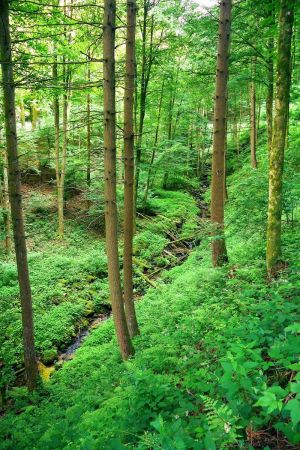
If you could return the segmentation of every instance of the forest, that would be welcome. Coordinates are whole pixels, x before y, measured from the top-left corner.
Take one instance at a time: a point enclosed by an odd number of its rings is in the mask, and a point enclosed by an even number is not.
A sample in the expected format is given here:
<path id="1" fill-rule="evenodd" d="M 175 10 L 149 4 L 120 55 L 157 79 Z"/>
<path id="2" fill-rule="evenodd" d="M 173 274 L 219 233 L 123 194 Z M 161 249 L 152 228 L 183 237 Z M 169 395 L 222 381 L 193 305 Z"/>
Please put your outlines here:
<path id="1" fill-rule="evenodd" d="M 43 0 L 0 0 L 0 449 L 145 450 L 299 449 L 300 443 L 300 60 L 300 1 L 294 0 Z"/>

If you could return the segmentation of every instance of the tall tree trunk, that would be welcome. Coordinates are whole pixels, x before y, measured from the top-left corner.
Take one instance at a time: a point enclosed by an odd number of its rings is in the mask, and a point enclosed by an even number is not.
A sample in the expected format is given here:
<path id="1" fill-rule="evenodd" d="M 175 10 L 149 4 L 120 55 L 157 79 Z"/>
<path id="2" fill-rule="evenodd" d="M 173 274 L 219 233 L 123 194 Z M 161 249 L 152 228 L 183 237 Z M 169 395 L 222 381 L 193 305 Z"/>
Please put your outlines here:
<path id="1" fill-rule="evenodd" d="M 25 126 L 25 111 L 24 102 L 23 98 L 21 98 L 20 103 L 20 121 L 23 129 Z"/>
<path id="2" fill-rule="evenodd" d="M 266 105 L 267 132 L 268 138 L 268 150 L 270 154 L 272 142 L 273 118 L 273 111 L 274 89 L 274 66 L 273 62 L 274 42 L 274 38 L 270 36 L 268 44 L 268 51 L 269 55 L 267 63 L 268 65 L 268 83 Z M 272 19 L 272 24 L 274 21 L 274 0 L 269 0 L 270 10 L 269 14 Z"/>
<path id="3" fill-rule="evenodd" d="M 28 389 L 35 389 L 38 373 L 35 353 L 33 320 L 31 292 L 28 265 L 22 206 L 21 183 L 17 145 L 16 115 L 15 108 L 15 92 L 13 76 L 13 69 L 11 55 L 11 47 L 8 6 L 8 0 L 0 0 L 0 45 L 2 76 L 5 124 L 8 166 L 9 199 L 10 199 L 15 249 L 20 292 L 23 330 L 24 358 Z"/>
<path id="4" fill-rule="evenodd" d="M 291 45 L 293 30 L 294 12 L 295 0 L 281 0 L 279 23 L 279 32 L 277 58 L 276 85 L 274 128 L 271 150 L 269 158 L 269 193 L 266 258 L 267 269 L 270 276 L 274 275 L 277 271 L 279 266 L 281 255 L 281 226 L 282 204 L 282 181 L 284 161 L 284 153 L 286 141 L 286 134 L 288 118 L 291 77 Z"/>
<path id="5" fill-rule="evenodd" d="M 35 131 L 37 127 L 39 112 L 39 110 L 36 101 L 33 101 L 31 107 L 31 117 L 32 131 Z"/>
<path id="6" fill-rule="evenodd" d="M 164 92 L 165 79 L 163 77 L 163 79 L 160 98 L 158 108 L 158 113 L 157 122 L 154 141 L 151 157 L 148 173 L 145 190 L 143 202 L 143 206 L 145 207 L 147 202 L 150 184 L 152 173 L 153 164 L 155 159 L 157 145 L 159 132 L 161 115 L 162 105 L 163 98 Z"/>
<path id="7" fill-rule="evenodd" d="M 142 153 L 142 146 L 144 123 L 145 116 L 146 110 L 146 103 L 148 91 L 148 87 L 151 71 L 153 60 L 153 48 L 154 26 L 154 16 L 152 16 L 150 30 L 150 41 L 149 54 L 147 58 L 146 48 L 147 40 L 147 22 L 149 10 L 149 0 L 144 0 L 143 13 L 142 40 L 142 57 L 141 78 L 140 101 L 140 108 L 138 132 L 137 142 L 136 149 L 136 160 L 135 189 L 134 194 L 135 198 L 134 202 L 136 207 L 138 192 L 139 182 L 140 168 Z"/>
<path id="8" fill-rule="evenodd" d="M 86 178 L 87 186 L 89 187 L 91 183 L 91 97 L 90 92 L 88 92 L 86 100 L 87 104 L 87 155 L 87 165 Z M 87 80 L 89 84 L 91 80 L 91 75 L 90 64 L 88 60 L 87 67 Z"/>
<path id="9" fill-rule="evenodd" d="M 214 266 L 219 266 L 228 261 L 225 241 L 224 230 L 224 217 L 225 163 L 226 131 L 226 115 L 228 72 L 228 64 L 230 40 L 231 20 L 231 0 L 225 0 L 220 3 L 219 34 L 217 56 L 216 91 L 215 100 L 214 125 L 212 169 L 211 204 L 211 217 L 214 230 L 214 236 L 212 244 L 212 261 Z"/>
<path id="10" fill-rule="evenodd" d="M 6 150 L 4 150 L 3 169 L 3 200 L 4 216 L 5 238 L 5 250 L 8 255 L 11 251 L 11 215 L 9 198 L 9 194 L 8 171 L 8 165 L 7 154 Z"/>
<path id="11" fill-rule="evenodd" d="M 60 168 L 61 164 L 60 157 L 60 116 L 59 99 L 59 95 L 57 91 L 57 86 L 54 93 L 53 105 L 54 117 L 55 146 L 55 166 L 56 178 L 57 196 L 58 218 L 58 230 L 62 227 L 60 225 L 63 221 L 63 203 L 61 207 L 61 175 Z M 55 61 L 52 68 L 54 84 L 57 85 L 58 83 L 58 76 L 57 55 L 55 55 Z"/>
<path id="12" fill-rule="evenodd" d="M 133 294 L 133 268 L 132 264 L 134 211 L 134 129 L 133 118 L 134 97 L 135 55 L 135 40 L 136 18 L 136 0 L 127 0 L 127 25 L 126 48 L 126 71 L 124 101 L 124 164 L 125 168 L 124 175 L 124 247 L 123 264 L 124 286 L 124 299 L 126 318 L 130 336 L 136 336 L 139 332 L 135 310 Z"/>
<path id="13" fill-rule="evenodd" d="M 256 132 L 256 146 L 258 142 L 258 141 L 260 126 L 261 115 L 262 99 L 261 93 L 259 90 L 259 93 L 257 103 L 258 104 L 257 111 L 257 115 Z"/>
<path id="14" fill-rule="evenodd" d="M 104 109 L 104 149 L 105 211 L 106 246 L 108 262 L 108 276 L 113 315 L 118 342 L 123 359 L 130 357 L 134 352 L 130 337 L 126 320 L 122 295 L 119 264 L 118 243 L 118 224 L 116 186 L 116 122 L 115 99 L 115 24 L 116 4 L 115 0 L 104 0 L 104 7 L 103 30 L 103 87 Z"/>
<path id="15" fill-rule="evenodd" d="M 255 66 L 256 62 L 254 60 L 253 64 L 252 73 L 252 80 L 250 86 L 250 136 L 251 158 L 251 164 L 252 168 L 256 169 L 257 167 L 256 150 L 256 136 L 257 138 L 256 131 L 256 97 L 255 74 Z"/>

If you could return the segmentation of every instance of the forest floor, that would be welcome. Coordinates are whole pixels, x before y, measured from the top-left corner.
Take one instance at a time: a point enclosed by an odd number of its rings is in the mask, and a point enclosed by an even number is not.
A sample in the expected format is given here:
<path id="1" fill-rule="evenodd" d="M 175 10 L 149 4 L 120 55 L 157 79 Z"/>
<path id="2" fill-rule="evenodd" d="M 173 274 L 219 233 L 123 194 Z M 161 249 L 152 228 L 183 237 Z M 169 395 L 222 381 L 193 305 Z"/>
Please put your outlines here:
<path id="1" fill-rule="evenodd" d="M 180 237 L 198 236 L 200 223 L 201 243 L 180 266 L 162 272 L 154 287 L 148 288 L 148 282 L 137 274 L 135 281 L 141 292 L 146 285 L 144 298 L 136 303 L 141 334 L 134 339 L 135 357 L 125 363 L 121 361 L 116 342 L 112 319 L 107 320 L 90 332 L 71 361 L 66 362 L 34 395 L 28 395 L 25 388 L 15 388 L 10 392 L 11 402 L 10 408 L 0 422 L 1 449 L 141 449 L 167 450 L 240 448 L 245 449 L 296 449 L 300 440 L 299 350 L 300 346 L 299 309 L 300 295 L 299 228 L 299 204 L 295 199 L 300 197 L 300 161 L 299 152 L 300 136 L 292 130 L 295 137 L 287 153 L 285 189 L 286 216 L 283 222 L 283 257 L 287 262 L 277 279 L 270 282 L 266 277 L 264 232 L 266 216 L 267 182 L 267 162 L 265 145 L 258 150 L 258 170 L 249 170 L 249 158 L 245 156 L 228 180 L 229 200 L 226 207 L 226 232 L 229 264 L 218 270 L 211 267 L 209 228 L 207 219 L 197 217 L 198 208 L 191 196 L 182 192 L 160 191 L 151 201 L 151 208 L 156 214 L 140 223 L 134 250 L 142 268 L 147 267 L 147 278 L 158 266 L 163 267 L 175 257 L 164 253 L 169 241 L 166 231 L 176 235 L 179 223 Z M 57 295 L 67 291 L 67 313 L 77 298 L 85 296 L 90 283 L 81 288 L 82 278 L 92 276 L 97 301 L 104 280 L 98 281 L 100 267 L 105 267 L 104 249 L 72 231 L 72 253 L 66 247 L 56 247 L 52 259 L 58 279 L 66 279 Z M 37 333 L 50 317 L 51 310 L 37 327 Z M 64 316 L 62 311 L 58 321 L 50 322 L 50 332 Z M 44 263 L 51 274 L 50 254 Z M 74 253 L 74 236 L 78 248 L 80 259 Z M 77 282 L 80 286 L 77 290 L 72 288 Z"/>

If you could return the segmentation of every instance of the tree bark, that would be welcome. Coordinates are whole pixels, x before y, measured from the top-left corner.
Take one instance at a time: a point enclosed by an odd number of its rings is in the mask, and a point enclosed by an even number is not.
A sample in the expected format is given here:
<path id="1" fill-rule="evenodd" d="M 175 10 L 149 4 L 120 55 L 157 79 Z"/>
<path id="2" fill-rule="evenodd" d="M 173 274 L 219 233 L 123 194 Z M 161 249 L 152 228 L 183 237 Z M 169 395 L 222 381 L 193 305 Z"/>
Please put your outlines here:
<path id="1" fill-rule="evenodd" d="M 142 58 L 141 77 L 140 102 L 140 108 L 138 132 L 137 143 L 136 147 L 135 188 L 134 195 L 135 197 L 134 202 L 136 207 L 138 193 L 140 169 L 140 165 L 142 156 L 142 146 L 144 123 L 145 116 L 146 110 L 146 103 L 148 91 L 148 88 L 153 60 L 153 48 L 154 26 L 154 15 L 151 20 L 150 35 L 150 43 L 149 54 L 148 56 L 146 51 L 147 37 L 147 24 L 148 16 L 150 5 L 149 0 L 144 0 L 143 13 L 142 40 Z"/>
<path id="2" fill-rule="evenodd" d="M 228 71 L 229 48 L 230 44 L 231 16 L 231 0 L 225 0 L 220 3 L 219 34 L 217 56 L 216 91 L 215 100 L 214 125 L 212 169 L 211 206 L 211 215 L 212 223 L 214 228 L 213 232 L 214 234 L 212 244 L 212 261 L 214 266 L 219 266 L 228 261 L 225 241 L 224 230 L 224 214 L 225 182 L 225 158 L 226 136 L 226 115 Z"/>
<path id="3" fill-rule="evenodd" d="M 267 132 L 268 138 L 268 150 L 270 154 L 272 142 L 273 120 L 273 111 L 274 89 L 274 66 L 273 62 L 274 42 L 274 38 L 270 37 L 268 44 L 268 49 L 269 55 L 267 63 L 268 65 L 268 83 L 266 105 Z M 270 15 L 272 19 L 272 23 L 274 20 L 274 5 L 273 0 L 268 0 L 271 6 Z"/>
<path id="4" fill-rule="evenodd" d="M 277 54 L 276 87 L 275 108 L 274 127 L 271 151 L 269 157 L 269 193 L 266 259 L 267 269 L 270 276 L 275 275 L 280 265 L 281 251 L 281 226 L 282 204 L 282 181 L 284 161 L 284 153 L 286 142 L 286 135 L 288 119 L 291 76 L 291 45 L 293 30 L 294 12 L 295 0 L 281 0 L 279 23 L 279 33 Z"/>
<path id="5" fill-rule="evenodd" d="M 9 197 L 9 193 L 8 170 L 8 165 L 7 154 L 6 150 L 4 150 L 3 169 L 3 200 L 4 216 L 5 238 L 5 250 L 8 255 L 11 251 L 11 215 Z"/>
<path id="6" fill-rule="evenodd" d="M 256 62 L 255 61 L 253 62 L 252 79 L 250 87 L 250 137 L 251 159 L 251 164 L 252 168 L 256 169 L 257 167 L 256 150 L 257 135 L 256 130 L 256 97 L 255 74 L 255 66 Z"/>
<path id="7" fill-rule="evenodd" d="M 135 310 L 133 294 L 133 267 L 132 263 L 134 220 L 134 130 L 133 117 L 135 77 L 135 40 L 136 18 L 136 0 L 127 0 L 127 25 L 126 48 L 126 71 L 125 82 L 124 105 L 124 202 L 124 246 L 123 265 L 124 287 L 124 303 L 127 323 L 130 335 L 132 337 L 139 334 L 139 330 Z"/>
<path id="8" fill-rule="evenodd" d="M 87 186 L 89 187 L 91 183 L 91 97 L 90 92 L 88 92 L 86 100 L 87 104 L 87 155 L 87 167 L 86 178 Z M 90 64 L 88 60 L 87 67 L 87 80 L 89 84 L 91 80 L 91 75 Z"/>
<path id="9" fill-rule="evenodd" d="M 61 223 L 63 223 L 63 206 L 61 206 L 61 175 L 60 168 L 61 164 L 60 157 L 60 116 L 59 99 L 59 95 L 57 91 L 57 86 L 56 89 L 54 92 L 53 106 L 54 116 L 54 121 L 55 143 L 55 168 L 56 176 L 57 198 L 58 220 L 58 230 L 62 229 Z M 55 55 L 55 61 L 52 68 L 53 79 L 55 84 L 57 85 L 58 77 L 57 55 Z"/>
<path id="10" fill-rule="evenodd" d="M 30 284 L 23 216 L 22 208 L 21 181 L 19 166 L 17 143 L 15 100 L 15 89 L 13 77 L 13 68 L 11 56 L 11 44 L 9 23 L 8 0 L 0 0 L 0 45 L 3 91 L 4 110 L 8 166 L 8 173 L 9 195 L 11 210 L 16 258 L 19 284 L 21 303 L 25 369 L 28 389 L 33 390 L 36 386 L 38 373 L 35 353 L 33 319 L 31 289 Z"/>
<path id="11" fill-rule="evenodd" d="M 116 4 L 115 0 L 104 0 L 104 7 L 103 30 L 103 87 L 104 109 L 104 149 L 105 207 L 106 251 L 107 249 L 109 287 L 112 306 L 112 310 L 118 342 L 123 359 L 129 358 L 134 352 L 130 337 L 126 320 L 121 288 L 118 247 L 118 237 L 117 230 L 118 226 L 117 207 L 116 184 L 116 122 L 115 99 L 115 16 Z"/>
<path id="12" fill-rule="evenodd" d="M 25 126 L 25 111 L 24 102 L 23 98 L 21 98 L 20 103 L 20 121 L 23 129 Z"/>
<path id="13" fill-rule="evenodd" d="M 153 147 L 151 157 L 146 184 L 143 202 L 143 206 L 145 207 L 147 202 L 150 184 L 152 173 L 152 169 L 155 158 L 156 152 L 156 148 L 158 140 L 158 136 L 159 132 L 161 115 L 162 105 L 163 98 L 164 92 L 165 79 L 163 77 L 160 99 L 159 98 L 158 113 L 157 122 Z"/>

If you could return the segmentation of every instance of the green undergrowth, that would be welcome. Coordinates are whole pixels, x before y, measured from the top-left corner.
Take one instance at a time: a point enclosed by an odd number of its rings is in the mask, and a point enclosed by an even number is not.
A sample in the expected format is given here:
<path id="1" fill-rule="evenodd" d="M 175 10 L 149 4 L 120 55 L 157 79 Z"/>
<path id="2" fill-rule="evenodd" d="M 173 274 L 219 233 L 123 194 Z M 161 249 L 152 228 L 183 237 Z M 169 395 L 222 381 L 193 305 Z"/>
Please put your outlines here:
<path id="1" fill-rule="evenodd" d="M 278 429 L 292 442 L 299 440 L 299 383 L 297 351 L 299 347 L 299 328 L 295 323 L 299 309 L 299 264 L 295 260 L 277 281 L 271 284 L 266 283 L 264 270 L 255 262 L 249 267 L 241 264 L 217 270 L 211 268 L 208 246 L 204 244 L 202 250 L 196 250 L 184 264 L 168 273 L 158 289 L 150 290 L 136 306 L 142 335 L 135 339 L 136 357 L 127 363 L 121 363 L 115 340 L 112 321 L 108 320 L 88 337 L 74 359 L 57 372 L 39 395 L 31 397 L 30 405 L 24 389 L 14 389 L 14 408 L 0 421 L 0 432 L 3 439 L 1 448 L 26 448 L 51 449 L 55 448 L 102 449 L 136 448 L 143 449 L 216 449 L 228 447 L 251 448 L 247 436 L 253 435 L 253 442 L 259 444 L 260 435 L 270 447 Z"/>
<path id="2" fill-rule="evenodd" d="M 299 309 L 300 292 L 298 246 L 300 236 L 299 225 L 299 207 L 295 205 L 292 219 L 283 223 L 283 257 L 289 262 L 278 278 L 272 282 L 267 281 L 264 262 L 264 247 L 261 243 L 265 227 L 264 205 L 259 199 L 267 189 L 263 148 L 259 152 L 260 167 L 255 172 L 245 167 L 228 179 L 229 197 L 226 214 L 227 224 L 226 230 L 230 264 L 217 270 L 211 267 L 209 238 L 202 238 L 201 246 L 194 250 L 186 262 L 164 274 L 156 289 L 150 289 L 137 305 L 137 313 L 142 334 L 134 339 L 136 353 L 133 359 L 124 363 L 120 359 L 111 318 L 93 331 L 71 361 L 66 363 L 39 392 L 29 397 L 24 388 L 13 389 L 11 408 L 0 422 L 1 448 L 72 449 L 160 449 L 165 450 L 242 448 L 247 449 L 296 448 L 300 440 L 300 375 L 299 350 L 300 346 Z M 299 172 L 296 143 L 287 153 L 287 166 L 293 168 L 293 178 L 284 181 L 297 191 L 294 184 Z M 161 215 L 165 215 L 170 206 L 170 214 L 177 208 L 157 200 Z M 250 199 L 245 192 L 245 185 L 253 192 Z M 240 223 L 235 223 L 240 208 Z"/>
<path id="3" fill-rule="evenodd" d="M 109 298 L 107 276 L 107 262 L 103 237 L 89 231 L 82 225 L 70 220 L 66 220 L 66 231 L 64 240 L 60 241 L 55 234 L 56 220 L 55 209 L 51 214 L 51 199 L 45 194 L 37 194 L 34 190 L 26 204 L 26 218 L 29 252 L 29 262 L 33 302 L 37 354 L 44 364 L 48 364 L 57 358 L 58 352 L 72 340 L 79 330 L 87 326 L 89 318 L 96 314 L 106 310 L 109 305 Z M 163 249 L 170 239 L 166 232 L 174 230 L 184 210 L 186 218 L 185 225 L 179 231 L 179 235 L 184 232 L 184 227 L 196 227 L 197 208 L 192 197 L 187 193 L 161 192 L 156 194 L 151 206 L 154 215 L 163 212 L 165 217 L 155 216 L 149 220 L 139 219 L 137 225 L 137 234 L 135 242 L 135 274 L 136 288 L 144 292 L 149 285 L 138 275 L 144 266 L 155 267 L 168 261 L 163 254 Z M 0 353 L 1 369 L 0 388 L 15 382 L 15 370 L 22 369 L 22 333 L 19 296 L 15 261 L 11 258 L 6 258 L 0 264 L 0 328 L 5 331 L 0 336 Z M 174 203 L 183 204 L 177 211 L 167 207 Z M 146 238 L 148 245 L 143 245 Z"/>
<path id="4" fill-rule="evenodd" d="M 231 448 L 252 449 L 297 448 L 300 441 L 300 370 L 299 353 L 300 343 L 299 310 L 300 288 L 299 277 L 300 265 L 298 256 L 300 232 L 299 228 L 300 168 L 299 150 L 300 140 L 296 129 L 291 128 L 292 139 L 286 154 L 286 172 L 284 182 L 283 259 L 286 263 L 278 278 L 271 282 L 267 280 L 265 268 L 265 243 L 267 183 L 266 143 L 261 142 L 258 151 L 258 170 L 251 170 L 248 154 L 240 154 L 240 167 L 227 179 L 229 199 L 226 206 L 226 230 L 229 264 L 219 270 L 211 267 L 209 238 L 201 235 L 201 244 L 182 265 L 166 272 L 136 305 L 141 334 L 134 339 L 136 353 L 133 359 L 124 363 L 120 359 L 111 318 L 92 331 L 71 361 L 64 364 L 35 394 L 29 395 L 24 387 L 10 390 L 9 405 L 0 422 L 0 449 L 97 449 L 181 450 L 190 449 L 209 450 Z M 149 201 L 147 217 L 137 223 L 138 234 L 135 239 L 135 255 L 141 269 L 165 263 L 163 253 L 170 233 L 177 239 L 198 233 L 195 204 L 187 194 L 158 191 Z M 83 267 L 91 266 L 94 254 L 91 247 L 84 249 Z M 72 277 L 64 272 L 67 264 L 61 264 L 66 281 Z M 64 286 L 69 297 L 73 288 Z M 68 304 L 62 315 L 68 317 Z M 37 334 L 42 326 L 37 319 Z M 44 327 L 50 318 L 45 316 Z M 79 307 L 74 297 L 73 306 Z M 9 289 L 16 288 L 13 282 Z"/>

